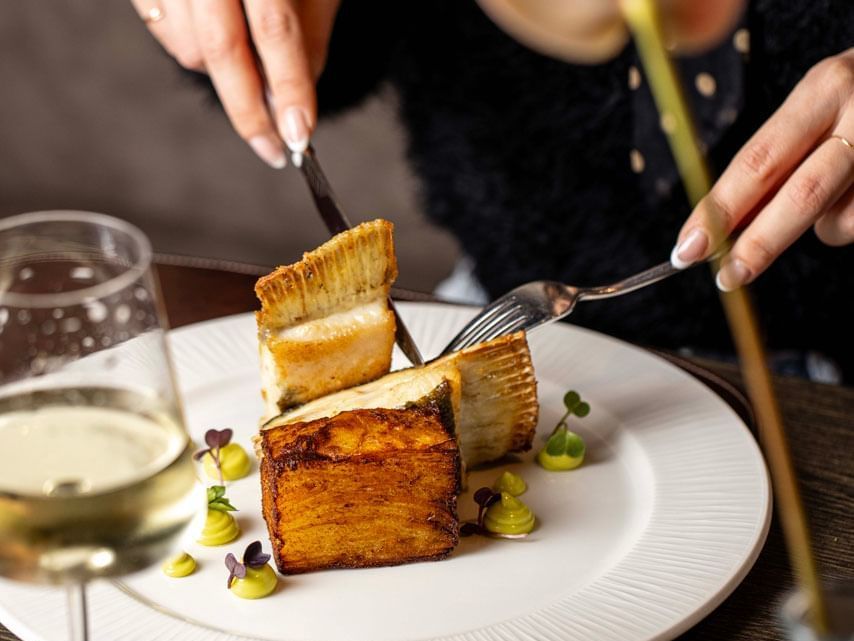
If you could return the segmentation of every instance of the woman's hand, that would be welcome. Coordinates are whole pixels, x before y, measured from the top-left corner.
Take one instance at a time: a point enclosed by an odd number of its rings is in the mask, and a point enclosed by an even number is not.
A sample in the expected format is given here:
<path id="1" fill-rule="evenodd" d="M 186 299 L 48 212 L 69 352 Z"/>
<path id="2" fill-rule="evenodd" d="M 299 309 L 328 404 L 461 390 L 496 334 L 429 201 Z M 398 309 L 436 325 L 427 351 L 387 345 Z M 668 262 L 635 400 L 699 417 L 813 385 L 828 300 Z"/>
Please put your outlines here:
<path id="1" fill-rule="evenodd" d="M 185 68 L 208 73 L 230 120 L 238 133 L 266 163 L 276 168 L 284 167 L 286 162 L 281 140 L 294 152 L 304 152 L 317 119 L 315 83 L 325 63 L 327 47 L 340 0 L 131 0 L 152 33 L 172 56 Z"/>
<path id="2" fill-rule="evenodd" d="M 743 229 L 727 254 L 722 259 L 716 282 L 721 291 L 730 291 L 754 280 L 790 245 L 812 225 L 819 238 L 828 245 L 839 246 L 854 242 L 854 108 L 854 48 L 824 60 L 810 70 L 775 113 L 740 150 L 711 190 L 696 207 L 682 228 L 670 259 L 676 267 L 682 268 L 712 255 L 735 230 Z"/>

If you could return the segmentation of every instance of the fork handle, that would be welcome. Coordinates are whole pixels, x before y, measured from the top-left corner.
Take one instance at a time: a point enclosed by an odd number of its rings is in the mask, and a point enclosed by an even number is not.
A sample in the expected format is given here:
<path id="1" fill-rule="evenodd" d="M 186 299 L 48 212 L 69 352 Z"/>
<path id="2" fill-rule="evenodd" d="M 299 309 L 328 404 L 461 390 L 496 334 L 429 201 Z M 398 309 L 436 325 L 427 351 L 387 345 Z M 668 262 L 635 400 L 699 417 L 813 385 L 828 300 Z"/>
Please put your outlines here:
<path id="1" fill-rule="evenodd" d="M 669 277 L 679 272 L 683 271 L 673 266 L 670 261 L 667 261 L 615 283 L 604 286 L 584 288 L 578 288 L 578 300 L 594 300 L 614 297 L 631 292 Z"/>

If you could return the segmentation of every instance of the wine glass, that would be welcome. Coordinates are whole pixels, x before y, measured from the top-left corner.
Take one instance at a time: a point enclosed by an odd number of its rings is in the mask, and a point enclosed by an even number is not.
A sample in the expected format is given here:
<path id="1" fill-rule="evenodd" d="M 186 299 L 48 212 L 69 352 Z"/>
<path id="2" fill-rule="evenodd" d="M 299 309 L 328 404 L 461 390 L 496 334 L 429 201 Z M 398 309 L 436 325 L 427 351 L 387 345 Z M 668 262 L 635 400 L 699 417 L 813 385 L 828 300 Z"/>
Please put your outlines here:
<path id="1" fill-rule="evenodd" d="M 86 640 L 88 635 L 84 583 L 93 578 L 114 576 L 145 568 L 169 553 L 183 531 L 204 503 L 191 458 L 193 446 L 187 435 L 165 341 L 165 325 L 157 285 L 151 269 L 151 247 L 146 237 L 135 227 L 109 216 L 84 212 L 58 211 L 33 213 L 0 220 L 0 542 L 0 575 L 16 580 L 68 585 L 72 640 Z"/>

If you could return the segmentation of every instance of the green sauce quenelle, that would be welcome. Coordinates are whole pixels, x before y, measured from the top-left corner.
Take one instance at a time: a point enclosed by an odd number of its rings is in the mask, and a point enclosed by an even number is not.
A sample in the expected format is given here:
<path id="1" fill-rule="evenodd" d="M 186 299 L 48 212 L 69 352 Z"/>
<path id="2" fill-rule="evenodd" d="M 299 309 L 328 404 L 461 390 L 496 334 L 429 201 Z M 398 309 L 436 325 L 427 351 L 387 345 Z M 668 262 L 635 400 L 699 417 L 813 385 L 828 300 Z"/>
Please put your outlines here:
<path id="1" fill-rule="evenodd" d="M 483 521 L 483 527 L 489 532 L 497 534 L 515 535 L 531 533 L 535 524 L 535 516 L 526 504 L 506 491 L 501 491 L 501 500 L 492 504 L 486 511 Z"/>
<path id="2" fill-rule="evenodd" d="M 550 437 L 545 447 L 537 454 L 537 462 L 545 469 L 551 471 L 565 471 L 574 469 L 581 465 L 584 459 L 586 448 L 584 441 L 580 436 L 562 426 Z"/>
<path id="3" fill-rule="evenodd" d="M 253 599 L 262 598 L 272 593 L 278 583 L 278 579 L 273 569 L 269 565 L 265 565 L 259 569 L 250 567 L 246 567 L 245 576 L 234 580 L 230 588 L 231 592 L 240 597 L 246 599 Z"/>
<path id="4" fill-rule="evenodd" d="M 278 578 L 274 570 L 269 565 L 270 555 L 263 553 L 260 541 L 253 541 L 246 549 L 241 563 L 230 553 L 226 555 L 225 564 L 229 571 L 227 586 L 230 591 L 240 598 L 249 599 L 263 598 L 274 591 L 278 583 Z"/>
<path id="5" fill-rule="evenodd" d="M 219 450 L 219 467 L 211 451 L 204 454 L 202 458 L 203 467 L 207 475 L 213 479 L 219 479 L 221 474 L 222 480 L 227 481 L 237 480 L 248 475 L 251 469 L 251 461 L 245 449 L 237 443 L 229 443 Z"/>
<path id="6" fill-rule="evenodd" d="M 574 469 L 582 464 L 586 450 L 585 443 L 579 435 L 569 430 L 567 426 L 567 419 L 572 415 L 582 419 L 590 413 L 590 405 L 581 399 L 580 395 L 575 391 L 571 390 L 565 394 L 563 400 L 566 411 L 558 423 L 543 449 L 537 454 L 537 461 L 545 469 L 551 471 L 565 471 Z"/>
<path id="7" fill-rule="evenodd" d="M 196 562 L 192 556 L 185 552 L 182 552 L 167 559 L 162 565 L 162 571 L 168 576 L 174 578 L 186 577 L 194 572 L 196 567 Z"/>
<path id="8" fill-rule="evenodd" d="M 514 496 L 519 496 L 523 494 L 527 491 L 527 485 L 522 477 L 509 471 L 504 471 L 493 484 L 492 489 L 497 492 L 506 492 Z"/>
<path id="9" fill-rule="evenodd" d="M 230 514 L 223 512 L 209 509 L 207 515 L 203 529 L 197 541 L 201 544 L 207 546 L 217 546 L 226 544 L 238 538 L 240 534 L 240 529 L 235 519 Z"/>
<path id="10" fill-rule="evenodd" d="M 235 443 L 230 443 L 234 431 L 229 428 L 221 430 L 211 429 L 206 431 L 204 436 L 207 447 L 194 452 L 194 460 L 202 461 L 205 472 L 209 477 L 219 480 L 222 486 L 226 480 L 236 480 L 242 478 L 248 474 L 251 468 L 251 462 L 244 448 Z"/>
<path id="11" fill-rule="evenodd" d="M 223 545 L 236 539 L 240 534 L 240 529 L 235 519 L 229 512 L 237 510 L 225 496 L 225 488 L 221 486 L 212 486 L 207 489 L 208 509 L 204 526 L 197 541 L 202 545 L 211 546 Z"/>

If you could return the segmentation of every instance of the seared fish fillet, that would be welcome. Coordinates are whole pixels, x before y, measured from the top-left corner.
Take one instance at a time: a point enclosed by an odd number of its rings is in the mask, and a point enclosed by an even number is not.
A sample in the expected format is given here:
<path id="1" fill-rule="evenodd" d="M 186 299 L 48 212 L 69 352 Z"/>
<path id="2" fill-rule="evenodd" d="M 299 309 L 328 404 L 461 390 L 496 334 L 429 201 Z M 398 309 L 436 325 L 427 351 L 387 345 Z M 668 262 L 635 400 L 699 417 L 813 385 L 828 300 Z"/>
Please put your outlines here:
<path id="1" fill-rule="evenodd" d="M 262 394 L 265 400 L 265 418 L 273 417 L 290 408 L 327 394 L 375 379 L 389 371 L 395 331 L 394 317 L 386 302 L 390 287 L 397 275 L 392 235 L 393 225 L 386 220 L 374 220 L 339 234 L 292 265 L 280 267 L 256 283 L 255 290 L 262 307 L 256 314 L 259 337 L 262 378 Z"/>
<path id="2" fill-rule="evenodd" d="M 460 456 L 455 437 L 450 383 L 444 381 L 424 398 L 401 409 L 364 409 L 340 412 L 333 417 L 272 427 L 261 432 L 261 459 L 262 505 L 277 568 L 286 575 L 328 568 L 351 568 L 390 565 L 445 558 L 458 543 L 457 497 L 460 491 Z"/>
<path id="3" fill-rule="evenodd" d="M 458 439 L 465 465 L 472 466 L 500 458 L 508 453 L 530 450 L 538 417 L 536 382 L 525 335 L 521 332 L 471 347 L 420 367 L 396 371 L 372 382 L 323 397 L 284 413 L 262 425 L 261 432 L 296 422 L 334 416 L 340 412 L 362 408 L 399 408 L 421 397 L 442 380 L 448 380 L 451 387 L 460 386 L 456 417 Z"/>

